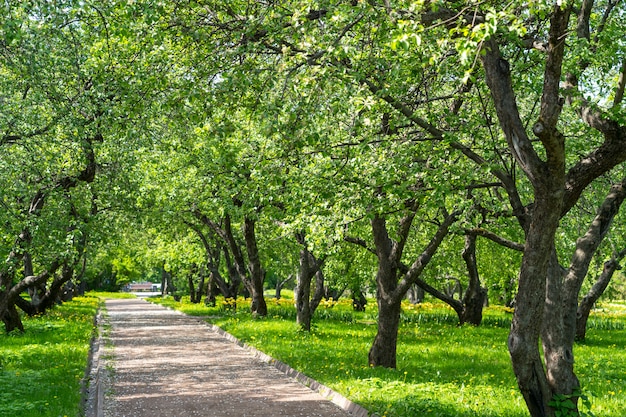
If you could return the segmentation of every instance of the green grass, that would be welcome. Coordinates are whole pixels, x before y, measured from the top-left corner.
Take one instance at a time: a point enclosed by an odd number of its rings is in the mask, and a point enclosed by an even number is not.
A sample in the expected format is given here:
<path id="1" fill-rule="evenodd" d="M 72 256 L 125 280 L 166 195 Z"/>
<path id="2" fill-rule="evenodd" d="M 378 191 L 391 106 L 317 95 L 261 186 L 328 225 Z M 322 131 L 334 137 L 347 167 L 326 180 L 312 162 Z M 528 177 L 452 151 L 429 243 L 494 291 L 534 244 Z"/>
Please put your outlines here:
<path id="1" fill-rule="evenodd" d="M 89 296 L 95 297 L 103 299 L 107 298 L 120 299 L 126 299 L 135 298 L 137 297 L 133 294 L 124 292 L 100 292 L 92 291 L 88 293 L 88 295 Z"/>
<path id="2" fill-rule="evenodd" d="M 405 305 L 399 336 L 397 369 L 370 368 L 367 363 L 367 354 L 376 332 L 374 303 L 370 302 L 367 313 L 352 313 L 349 300 L 322 305 L 315 314 L 313 332 L 301 332 L 294 321 L 293 300 L 268 300 L 268 318 L 254 319 L 248 313 L 249 303 L 239 300 L 236 313 L 221 301 L 215 308 L 189 304 L 186 298 L 179 302 L 169 299 L 155 301 L 197 316 L 209 316 L 209 320 L 242 340 L 330 387 L 381 416 L 405 417 L 418 415 L 452 417 L 519 417 L 528 415 L 512 371 L 506 345 L 512 311 L 498 306 L 485 309 L 485 325 L 480 327 L 458 327 L 454 313 L 444 306 L 426 303 L 418 307 Z M 622 417 L 626 406 L 626 350 L 626 333 L 621 330 L 626 322 L 626 311 L 609 305 L 591 317 L 597 323 L 591 326 L 585 343 L 576 345 L 577 373 L 583 385 L 583 391 L 591 397 L 593 413 L 598 416 Z"/>
<path id="3" fill-rule="evenodd" d="M 46 315 L 32 318 L 24 318 L 25 332 L 0 333 L 0 417 L 43 417 L 77 417 L 81 415 L 81 381 L 85 375 L 89 347 L 93 329 L 93 321 L 99 302 L 97 297 L 77 297 L 72 301 L 56 307 Z"/>

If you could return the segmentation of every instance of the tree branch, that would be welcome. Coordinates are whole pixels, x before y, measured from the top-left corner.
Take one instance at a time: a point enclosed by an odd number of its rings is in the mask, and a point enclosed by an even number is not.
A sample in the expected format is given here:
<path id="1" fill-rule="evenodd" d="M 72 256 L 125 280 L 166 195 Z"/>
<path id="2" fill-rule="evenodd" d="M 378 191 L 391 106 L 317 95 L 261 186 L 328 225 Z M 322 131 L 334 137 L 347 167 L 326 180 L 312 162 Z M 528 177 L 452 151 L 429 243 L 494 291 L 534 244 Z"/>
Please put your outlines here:
<path id="1" fill-rule="evenodd" d="M 417 282 L 423 270 L 428 264 L 446 236 L 447 236 L 450 227 L 457 219 L 460 214 L 459 210 L 447 215 L 425 249 L 417 258 L 405 273 L 394 292 L 396 294 L 406 294 L 411 285 Z"/>
<path id="2" fill-rule="evenodd" d="M 524 250 L 524 245 L 504 238 L 492 232 L 485 229 L 479 228 L 472 229 L 465 230 L 466 234 L 480 236 L 488 239 L 504 247 L 521 252 L 525 251 Z"/>

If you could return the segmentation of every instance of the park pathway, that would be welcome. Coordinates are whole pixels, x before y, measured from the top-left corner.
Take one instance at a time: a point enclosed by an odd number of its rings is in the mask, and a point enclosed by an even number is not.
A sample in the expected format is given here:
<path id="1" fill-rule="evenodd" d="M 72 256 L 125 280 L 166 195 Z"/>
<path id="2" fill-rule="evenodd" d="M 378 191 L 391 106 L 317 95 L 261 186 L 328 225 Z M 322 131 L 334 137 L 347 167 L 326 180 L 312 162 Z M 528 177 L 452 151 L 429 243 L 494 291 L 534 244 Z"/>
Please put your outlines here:
<path id="1" fill-rule="evenodd" d="M 271 364 L 261 360 L 249 349 L 244 349 L 202 321 L 139 299 L 106 300 L 107 321 L 109 325 L 106 347 L 99 362 L 109 370 L 99 381 L 101 395 L 100 404 L 94 412 L 96 417 L 142 417 L 211 416 L 254 417 L 285 416 L 330 417 L 367 416 L 365 410 L 348 402 L 342 404 L 342 408 L 291 378 Z"/>

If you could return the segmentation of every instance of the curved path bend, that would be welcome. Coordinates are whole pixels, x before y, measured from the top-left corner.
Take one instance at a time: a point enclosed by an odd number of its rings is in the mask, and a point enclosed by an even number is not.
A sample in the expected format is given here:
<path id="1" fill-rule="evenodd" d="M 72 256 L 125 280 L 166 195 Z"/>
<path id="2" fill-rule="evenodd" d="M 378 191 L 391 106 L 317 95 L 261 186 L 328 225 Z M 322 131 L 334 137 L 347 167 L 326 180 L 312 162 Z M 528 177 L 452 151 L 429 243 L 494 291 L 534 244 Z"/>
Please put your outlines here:
<path id="1" fill-rule="evenodd" d="M 268 417 L 273 416 L 340 417 L 368 416 L 367 411 L 310 380 L 306 381 L 307 385 L 317 388 L 317 392 L 301 384 L 287 374 L 303 377 L 285 365 L 270 359 L 260 360 L 264 356 L 253 349 L 239 346 L 233 336 L 220 334 L 219 329 L 200 320 L 139 299 L 106 300 L 108 332 L 106 344 L 94 366 L 99 367 L 93 389 L 100 392 L 92 414 L 96 417 L 148 417 L 207 416 Z M 333 399 L 333 403 L 322 396 L 320 392 Z"/>

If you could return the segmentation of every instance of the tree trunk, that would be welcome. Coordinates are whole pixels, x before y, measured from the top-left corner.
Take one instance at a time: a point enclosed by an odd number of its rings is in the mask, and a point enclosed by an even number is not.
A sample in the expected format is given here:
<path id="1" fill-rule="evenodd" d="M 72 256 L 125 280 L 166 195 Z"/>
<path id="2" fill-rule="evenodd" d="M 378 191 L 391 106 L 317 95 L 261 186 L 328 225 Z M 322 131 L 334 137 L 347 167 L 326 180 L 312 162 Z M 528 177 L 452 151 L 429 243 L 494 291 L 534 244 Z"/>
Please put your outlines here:
<path id="1" fill-rule="evenodd" d="M 223 250 L 224 257 L 226 264 L 230 283 L 227 288 L 227 291 L 223 293 L 224 297 L 229 298 L 236 300 L 239 294 L 240 289 L 242 282 L 242 278 L 240 274 L 236 265 L 232 262 L 230 254 L 227 247 L 224 245 Z M 221 275 L 219 274 L 219 270 L 215 269 L 215 278 L 221 278 Z"/>
<path id="2" fill-rule="evenodd" d="M 65 286 L 72 278 L 74 274 L 74 268 L 69 265 L 64 265 L 60 276 L 55 276 L 52 282 L 37 304 L 31 303 L 31 305 L 35 308 L 36 314 L 42 314 L 53 306 L 58 300 Z"/>
<path id="3" fill-rule="evenodd" d="M 31 287 L 39 285 L 43 282 L 45 282 L 56 272 L 60 265 L 59 260 L 54 260 L 49 269 L 44 271 L 37 276 L 31 275 L 25 277 L 14 286 L 10 280 L 11 274 L 4 272 L 0 272 L 0 283 L 5 285 L 6 289 L 0 292 L 0 317 L 4 321 L 7 332 L 17 328 L 23 331 L 23 326 L 20 318 L 15 306 L 17 301 L 21 299 L 20 294 L 24 291 Z M 29 309 L 34 309 L 35 307 L 27 303 Z"/>
<path id="4" fill-rule="evenodd" d="M 368 361 L 371 366 L 380 366 L 388 368 L 396 368 L 396 359 L 398 331 L 401 311 L 401 300 L 389 300 L 379 296 L 377 302 L 379 310 L 378 325 L 377 333 L 368 355 Z"/>
<path id="5" fill-rule="evenodd" d="M 12 283 L 12 277 L 10 273 L 0 272 L 0 286 L 6 287 L 6 290 L 0 290 L 0 318 L 4 322 L 5 330 L 8 333 L 18 328 L 22 332 L 24 332 L 24 328 L 19 314 L 17 311 L 13 302 L 10 298 L 11 294 L 10 291 Z"/>
<path id="6" fill-rule="evenodd" d="M 20 316 L 14 304 L 12 304 L 5 306 L 2 305 L 2 301 L 0 301 L 0 313 L 2 316 L 2 320 L 5 326 L 5 331 L 8 333 L 16 329 L 24 333 L 24 327 L 21 320 Z"/>
<path id="7" fill-rule="evenodd" d="M 277 300 L 281 299 L 281 292 L 284 286 L 288 283 L 293 280 L 294 276 L 291 273 L 285 280 L 277 279 L 276 283 L 275 292 L 275 299 Z"/>
<path id="8" fill-rule="evenodd" d="M 357 287 L 351 291 L 352 293 L 353 307 L 354 311 L 363 312 L 366 310 L 367 299 L 366 298 L 361 289 Z"/>
<path id="9" fill-rule="evenodd" d="M 557 310 L 562 307 L 557 296 L 563 282 L 553 274 L 553 261 L 555 236 L 564 207 L 565 185 L 565 139 L 556 127 L 562 110 L 560 86 L 565 43 L 563 38 L 567 32 L 571 7 L 553 7 L 550 23 L 539 118 L 532 128 L 534 135 L 538 138 L 543 156 L 538 153 L 520 116 L 512 83 L 509 63 L 501 56 L 497 40 L 494 36 L 485 42 L 482 60 L 486 79 L 495 107 L 499 123 L 512 154 L 532 185 L 534 201 L 530 224 L 521 223 L 526 233 L 524 252 L 519 276 L 515 310 L 508 340 L 508 346 L 518 385 L 532 417 L 554 416 L 554 410 L 549 404 L 554 394 L 573 394 L 552 383 L 558 383 L 550 367 L 555 365 L 556 357 L 546 358 L 546 372 L 539 351 L 540 334 L 548 335 L 552 330 L 544 325 L 546 306 L 550 303 L 555 317 L 548 317 L 557 326 L 554 330 L 557 340 L 562 329 L 561 312 Z M 555 344 L 551 346 L 549 357 L 559 349 Z"/>
<path id="10" fill-rule="evenodd" d="M 197 287 L 196 292 L 196 303 L 200 303 L 202 300 L 202 296 L 204 292 L 205 282 L 205 273 L 204 269 L 200 271 L 200 280 Z"/>
<path id="11" fill-rule="evenodd" d="M 597 214 L 585 235 L 577 241 L 576 248 L 566 281 L 570 287 L 570 298 L 577 298 L 584 279 L 587 274 L 591 260 L 597 249 L 609 230 L 613 221 L 626 197 L 626 177 L 621 183 L 613 184 L 605 199 L 598 210 Z M 612 259 L 605 262 L 602 273 L 587 295 L 581 301 L 576 312 L 576 328 L 574 338 L 581 340 L 585 338 L 587 320 L 592 307 L 606 289 L 615 271 L 620 268 L 619 263 L 626 254 L 626 249 L 617 254 L 613 255 Z M 576 307 L 572 305 L 572 309 Z"/>
<path id="12" fill-rule="evenodd" d="M 551 394 L 571 394 L 579 390 L 580 384 L 574 372 L 574 361 L 573 346 L 574 342 L 577 299 L 578 290 L 573 295 L 569 294 L 564 285 L 566 270 L 559 265 L 556 252 L 553 252 L 549 262 L 543 325 L 541 336 L 547 380 L 550 387 Z M 577 411 L 577 398 L 572 398 L 574 406 L 573 411 Z"/>
<path id="13" fill-rule="evenodd" d="M 411 304 L 419 304 L 423 302 L 424 300 L 425 293 L 424 289 L 419 286 L 415 284 L 410 287 L 410 288 L 407 293 L 408 299 Z"/>
<path id="14" fill-rule="evenodd" d="M 487 290 L 481 286 L 477 265 L 476 256 L 476 240 L 477 236 L 474 234 L 467 234 L 465 237 L 465 246 L 463 250 L 462 255 L 467 267 L 469 278 L 469 282 L 468 287 L 463 298 L 463 307 L 462 322 L 471 324 L 476 326 L 481 325 L 483 308 L 487 294 Z"/>
<path id="15" fill-rule="evenodd" d="M 255 232 L 255 221 L 246 217 L 244 221 L 244 236 L 248 257 L 250 276 L 250 287 L 252 299 L 251 308 L 252 315 L 263 316 L 267 316 L 267 306 L 264 297 L 264 284 L 265 274 L 261 266 Z"/>
<path id="16" fill-rule="evenodd" d="M 401 267 L 405 269 L 402 265 L 401 259 L 405 243 L 406 243 L 415 214 L 416 207 L 412 206 L 406 216 L 401 219 L 398 235 L 398 241 L 392 240 L 389 236 L 384 218 L 377 215 L 371 220 L 371 224 L 378 264 L 376 277 L 377 289 L 377 303 L 379 307 L 378 330 L 369 354 L 369 365 L 394 368 L 396 364 L 396 356 L 397 334 L 399 324 L 402 300 L 411 286 L 416 283 L 427 291 L 434 289 L 418 278 L 430 261 L 448 233 L 450 225 L 456 220 L 457 213 L 450 214 L 446 212 L 446 218 L 439 226 L 437 231 L 424 250 L 406 271 L 402 279 L 398 280 L 398 274 Z"/>
<path id="17" fill-rule="evenodd" d="M 311 317 L 312 315 L 310 307 L 311 282 L 316 270 L 316 266 L 312 256 L 305 245 L 300 252 L 300 266 L 297 278 L 297 285 L 294 293 L 296 306 L 296 320 L 301 329 L 305 331 L 310 331 L 311 325 Z M 305 244 L 303 238 L 301 244 Z"/>
<path id="18" fill-rule="evenodd" d="M 167 293 L 167 273 L 164 267 L 165 266 L 165 262 L 164 260 L 161 266 L 161 292 L 161 296 L 165 296 Z"/>
<path id="19" fill-rule="evenodd" d="M 323 262 L 317 259 L 308 249 L 304 232 L 296 233 L 296 239 L 302 247 L 300 252 L 299 269 L 297 276 L 297 285 L 294 293 L 296 304 L 296 317 L 298 325 L 305 331 L 310 331 L 311 325 L 312 317 L 324 294 L 324 276 L 320 269 Z M 315 293 L 311 299 L 311 285 L 314 276 L 316 279 Z"/>
<path id="20" fill-rule="evenodd" d="M 603 270 L 600 276 L 586 295 L 582 299 L 577 308 L 576 335 L 576 340 L 584 340 L 586 336 L 587 323 L 590 312 L 594 305 L 607 288 L 615 271 L 620 269 L 619 261 L 614 258 L 604 263 Z"/>
<path id="21" fill-rule="evenodd" d="M 394 297 L 398 279 L 398 266 L 401 253 L 398 249 L 398 244 L 390 239 L 387 231 L 385 219 L 376 215 L 371 221 L 372 229 L 378 260 L 378 267 L 376 276 L 377 288 L 377 302 L 379 310 L 377 333 L 368 355 L 368 361 L 371 366 L 381 366 L 389 368 L 396 368 L 397 335 L 401 310 L 401 297 Z"/>
<path id="22" fill-rule="evenodd" d="M 216 306 L 216 296 L 218 292 L 218 287 L 215 281 L 213 272 L 210 272 L 209 279 L 206 291 L 205 301 L 205 305 L 210 306 Z"/>

